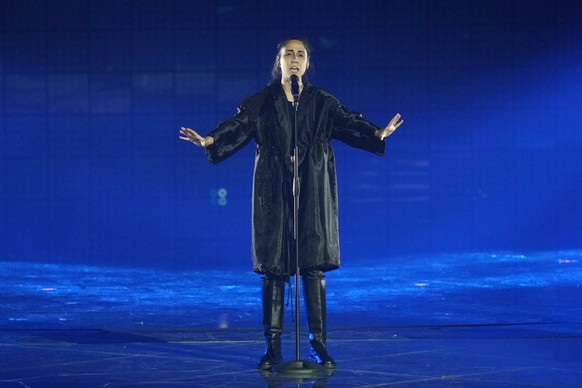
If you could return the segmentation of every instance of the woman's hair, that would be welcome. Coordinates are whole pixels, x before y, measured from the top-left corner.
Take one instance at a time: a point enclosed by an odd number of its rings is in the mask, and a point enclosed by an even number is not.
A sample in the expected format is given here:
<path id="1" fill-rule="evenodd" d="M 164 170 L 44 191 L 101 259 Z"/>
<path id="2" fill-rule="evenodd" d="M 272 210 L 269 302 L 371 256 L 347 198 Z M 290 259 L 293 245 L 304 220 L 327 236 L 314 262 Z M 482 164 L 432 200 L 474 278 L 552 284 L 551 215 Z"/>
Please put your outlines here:
<path id="1" fill-rule="evenodd" d="M 290 37 L 280 42 L 277 46 L 277 54 L 272 67 L 270 84 L 280 81 L 281 77 L 281 71 L 279 63 L 280 61 L 280 52 L 282 48 L 286 46 L 289 42 L 294 40 L 302 42 L 305 48 L 309 62 L 309 69 L 311 69 L 313 65 L 311 61 L 312 48 L 310 44 L 307 39 L 303 38 L 295 37 Z M 305 82 L 309 80 L 307 76 L 308 71 L 306 69 L 306 72 L 301 79 Z M 309 71 L 310 73 L 313 71 Z"/>

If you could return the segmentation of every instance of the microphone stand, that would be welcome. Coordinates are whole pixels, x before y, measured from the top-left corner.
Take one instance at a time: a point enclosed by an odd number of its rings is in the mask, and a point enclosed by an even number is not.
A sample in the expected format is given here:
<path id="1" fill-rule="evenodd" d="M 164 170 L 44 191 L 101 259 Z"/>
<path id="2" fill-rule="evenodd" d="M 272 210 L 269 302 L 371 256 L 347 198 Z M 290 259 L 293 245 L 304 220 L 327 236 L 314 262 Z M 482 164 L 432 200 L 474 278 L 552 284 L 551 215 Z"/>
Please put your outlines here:
<path id="1" fill-rule="evenodd" d="M 279 375 L 297 379 L 322 377 L 324 374 L 324 369 L 318 364 L 313 362 L 301 360 L 300 353 L 300 295 L 299 288 L 300 284 L 299 247 L 298 220 L 300 187 L 299 176 L 298 131 L 297 114 L 299 102 L 299 90 L 298 83 L 293 85 L 294 82 L 298 82 L 298 77 L 294 75 L 295 79 L 291 81 L 292 84 L 294 114 L 293 135 L 294 139 L 293 162 L 293 195 L 294 199 L 293 214 L 293 234 L 295 246 L 295 313 L 296 335 L 296 359 L 281 364 L 276 370 Z M 296 92 L 293 90 L 296 86 Z"/>

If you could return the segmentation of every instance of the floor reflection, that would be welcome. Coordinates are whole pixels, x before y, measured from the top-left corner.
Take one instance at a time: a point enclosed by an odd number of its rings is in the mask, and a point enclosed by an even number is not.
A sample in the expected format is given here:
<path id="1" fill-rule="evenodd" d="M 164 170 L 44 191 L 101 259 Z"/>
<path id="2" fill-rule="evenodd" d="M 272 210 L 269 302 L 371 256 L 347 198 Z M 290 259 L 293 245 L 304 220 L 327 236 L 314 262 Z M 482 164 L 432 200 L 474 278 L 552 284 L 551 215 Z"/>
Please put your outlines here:
<path id="1" fill-rule="evenodd" d="M 582 274 L 582 251 L 561 251 L 530 254 L 489 252 L 405 258 L 351 265 L 328 274 L 329 349 L 339 365 L 335 375 L 297 381 L 274 373 L 261 373 L 254 368 L 264 349 L 260 324 L 260 277 L 247 271 L 166 271 L 148 268 L 124 268 L 9 262 L 0 263 L 2 287 L 0 386 L 49 387 L 211 386 L 216 387 L 247 386 L 283 387 L 287 386 L 346 387 L 398 385 L 419 387 L 448 386 L 578 386 L 582 378 L 582 312 L 580 305 Z M 285 360 L 293 360 L 294 332 L 290 309 L 286 311 L 286 329 L 283 339 Z M 302 331 L 302 351 L 307 353 L 306 336 Z"/>

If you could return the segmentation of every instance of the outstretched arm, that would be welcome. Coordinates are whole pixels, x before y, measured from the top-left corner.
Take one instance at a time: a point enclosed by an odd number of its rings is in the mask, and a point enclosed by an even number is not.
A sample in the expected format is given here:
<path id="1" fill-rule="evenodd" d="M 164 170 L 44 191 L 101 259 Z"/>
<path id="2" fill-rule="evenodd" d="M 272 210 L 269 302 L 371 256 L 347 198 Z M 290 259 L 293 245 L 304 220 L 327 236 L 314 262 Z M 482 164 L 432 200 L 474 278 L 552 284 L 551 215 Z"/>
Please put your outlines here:
<path id="1" fill-rule="evenodd" d="M 180 132 L 180 139 L 191 142 L 200 147 L 206 147 L 214 143 L 213 137 L 209 136 L 204 137 L 200 136 L 197 132 L 189 128 L 181 127 Z"/>
<path id="2" fill-rule="evenodd" d="M 389 123 L 384 129 L 375 131 L 375 135 L 381 140 L 385 140 L 384 139 L 392 134 L 403 122 L 403 120 L 401 120 L 401 115 L 398 113 L 391 119 Z"/>
<path id="3" fill-rule="evenodd" d="M 247 144 L 254 135 L 254 128 L 250 119 L 249 111 L 241 104 L 236 115 L 220 122 L 217 127 L 205 137 L 190 128 L 182 127 L 180 130 L 180 139 L 186 141 L 193 143 L 199 147 L 203 147 L 206 156 L 209 161 L 216 164 L 226 159 L 235 153 Z"/>

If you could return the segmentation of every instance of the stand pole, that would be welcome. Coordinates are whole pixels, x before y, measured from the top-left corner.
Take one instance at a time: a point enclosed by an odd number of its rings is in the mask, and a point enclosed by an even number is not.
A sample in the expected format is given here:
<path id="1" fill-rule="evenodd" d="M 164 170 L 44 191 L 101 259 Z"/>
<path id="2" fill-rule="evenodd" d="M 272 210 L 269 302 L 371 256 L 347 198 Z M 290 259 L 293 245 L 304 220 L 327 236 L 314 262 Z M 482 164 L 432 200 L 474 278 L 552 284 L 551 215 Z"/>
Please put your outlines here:
<path id="1" fill-rule="evenodd" d="M 296 360 L 281 364 L 276 370 L 279 375 L 293 377 L 303 377 L 314 378 L 324 375 L 324 369 L 318 364 L 313 362 L 301 360 L 300 353 L 300 293 L 299 288 L 300 284 L 299 247 L 298 219 L 300 187 L 298 166 L 299 162 L 297 134 L 298 130 L 297 125 L 297 113 L 299 101 L 299 95 L 294 95 L 294 117 L 293 134 L 294 138 L 293 165 L 293 195 L 294 199 L 293 214 L 293 233 L 295 245 L 295 313 L 296 335 Z"/>

